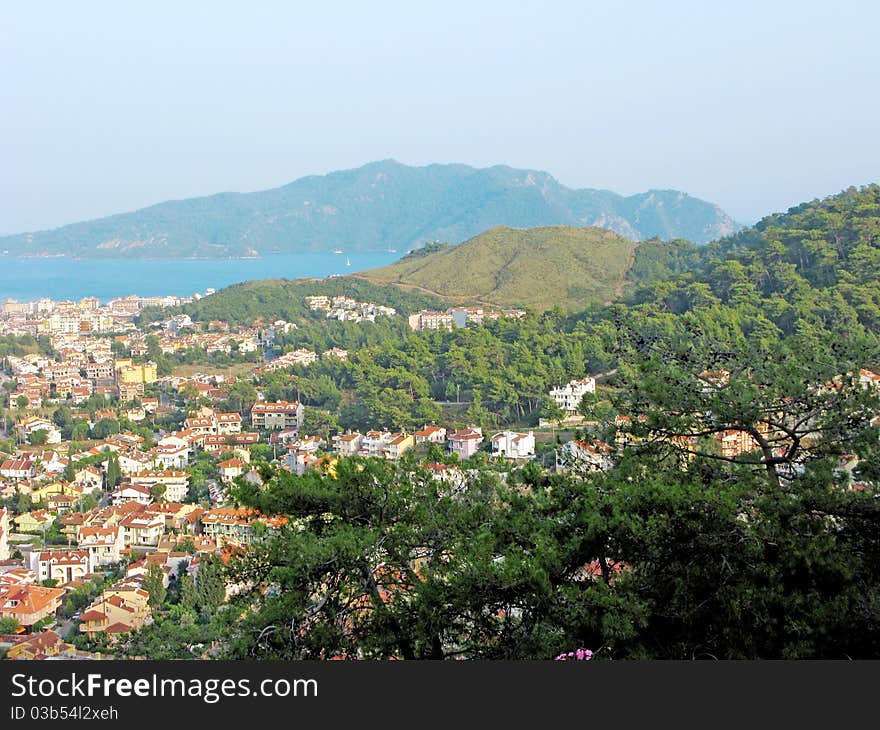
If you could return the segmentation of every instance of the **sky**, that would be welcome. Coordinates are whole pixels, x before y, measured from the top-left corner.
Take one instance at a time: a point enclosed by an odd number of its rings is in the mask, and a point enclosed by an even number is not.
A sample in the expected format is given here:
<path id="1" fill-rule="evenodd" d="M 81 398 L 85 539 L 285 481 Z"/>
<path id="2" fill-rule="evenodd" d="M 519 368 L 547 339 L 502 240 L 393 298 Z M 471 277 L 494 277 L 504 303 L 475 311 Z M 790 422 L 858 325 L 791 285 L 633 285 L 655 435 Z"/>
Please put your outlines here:
<path id="1" fill-rule="evenodd" d="M 28 2 L 4 4 L 0 39 L 0 234 L 43 229 L 185 197 L 272 188 L 298 178 L 391 158 L 410 165 L 459 162 L 481 167 L 497 164 L 548 171 L 565 185 L 631 194 L 653 188 L 674 188 L 716 203 L 738 221 L 750 223 L 768 213 L 880 179 L 880 95 L 878 91 L 880 4 L 868 0 L 730 2 L 547 0 L 381 2 L 163 2 Z"/>

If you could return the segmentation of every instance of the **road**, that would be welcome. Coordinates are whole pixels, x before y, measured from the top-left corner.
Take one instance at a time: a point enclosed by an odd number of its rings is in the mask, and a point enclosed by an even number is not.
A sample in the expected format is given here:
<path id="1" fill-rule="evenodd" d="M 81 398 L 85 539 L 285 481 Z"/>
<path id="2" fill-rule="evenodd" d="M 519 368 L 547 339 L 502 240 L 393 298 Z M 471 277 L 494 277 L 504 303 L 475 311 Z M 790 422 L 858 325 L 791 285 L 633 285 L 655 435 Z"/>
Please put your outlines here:
<path id="1" fill-rule="evenodd" d="M 76 623 L 76 621 L 72 619 L 67 619 L 60 624 L 60 626 L 56 627 L 56 632 L 60 635 L 62 639 L 66 638 L 68 634 L 72 631 Z"/>

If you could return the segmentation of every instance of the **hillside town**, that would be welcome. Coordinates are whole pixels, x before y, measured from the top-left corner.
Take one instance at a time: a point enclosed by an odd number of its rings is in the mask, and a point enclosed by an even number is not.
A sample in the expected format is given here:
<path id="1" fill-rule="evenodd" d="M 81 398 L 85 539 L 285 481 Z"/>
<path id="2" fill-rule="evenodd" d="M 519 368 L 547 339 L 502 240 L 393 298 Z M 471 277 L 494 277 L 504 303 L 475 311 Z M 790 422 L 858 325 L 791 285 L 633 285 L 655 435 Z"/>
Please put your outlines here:
<path id="1" fill-rule="evenodd" d="M 425 424 L 420 430 L 343 430 L 322 435 L 303 429 L 307 407 L 298 401 L 268 400 L 257 386 L 254 402 L 226 412 L 212 404 L 226 402 L 236 380 L 219 373 L 159 374 L 159 365 L 148 357 L 197 347 L 209 357 L 221 352 L 260 353 L 259 363 L 241 376 L 245 381 L 331 358 L 346 363 L 350 352 L 336 346 L 319 353 L 302 347 L 272 353 L 274 336 L 295 333 L 297 324 L 278 320 L 261 327 L 235 327 L 223 322 L 196 323 L 187 315 L 175 314 L 145 329 L 136 324 L 137 315 L 148 307 L 169 308 L 189 302 L 176 297 L 143 298 L 134 296 L 102 304 L 92 297 L 78 302 L 5 302 L 0 309 L 0 334 L 41 343 L 30 352 L 7 354 L 2 363 L 7 418 L 0 467 L 0 614 L 8 630 L 0 638 L 0 648 L 11 659 L 112 657 L 120 639 L 153 621 L 147 577 L 154 573 L 164 590 L 185 575 L 198 585 L 200 566 L 207 557 L 227 562 L 256 538 L 285 524 L 287 518 L 229 505 L 226 490 L 238 483 L 263 484 L 260 461 L 299 475 L 312 471 L 331 474 L 338 458 L 355 457 L 397 461 L 412 453 L 435 479 L 455 479 L 455 461 L 467 461 L 481 454 L 513 465 L 536 459 L 535 431 L 484 431 L 478 424 Z M 341 296 L 309 296 L 305 303 L 318 316 L 354 323 L 398 316 L 394 308 Z M 480 309 L 458 309 L 443 313 L 422 312 L 418 329 L 479 324 L 503 314 Z M 570 417 L 576 415 L 581 394 L 595 391 L 595 380 L 586 377 L 549 393 Z M 521 317 L 525 312 L 509 311 L 502 316 Z"/>

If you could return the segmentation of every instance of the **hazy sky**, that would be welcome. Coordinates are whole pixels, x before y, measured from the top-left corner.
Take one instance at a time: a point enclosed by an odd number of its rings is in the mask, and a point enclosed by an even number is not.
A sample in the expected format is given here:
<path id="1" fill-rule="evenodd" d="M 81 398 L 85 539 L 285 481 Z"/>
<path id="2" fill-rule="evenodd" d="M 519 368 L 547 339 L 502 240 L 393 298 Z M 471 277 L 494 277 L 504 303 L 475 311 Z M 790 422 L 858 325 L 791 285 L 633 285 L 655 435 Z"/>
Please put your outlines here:
<path id="1" fill-rule="evenodd" d="M 546 170 L 568 186 L 605 188 L 628 194 L 651 188 L 677 188 L 717 203 L 737 219 L 749 223 L 768 212 L 880 179 L 880 42 L 880 3 L 833 0 L 788 2 L 560 1 L 282 2 L 40 2 L 4 3 L 0 32 L 0 234 L 45 228 L 179 198 L 230 190 L 251 191 L 388 157 L 409 164 L 460 162 L 481 166 L 500 164 Z"/>

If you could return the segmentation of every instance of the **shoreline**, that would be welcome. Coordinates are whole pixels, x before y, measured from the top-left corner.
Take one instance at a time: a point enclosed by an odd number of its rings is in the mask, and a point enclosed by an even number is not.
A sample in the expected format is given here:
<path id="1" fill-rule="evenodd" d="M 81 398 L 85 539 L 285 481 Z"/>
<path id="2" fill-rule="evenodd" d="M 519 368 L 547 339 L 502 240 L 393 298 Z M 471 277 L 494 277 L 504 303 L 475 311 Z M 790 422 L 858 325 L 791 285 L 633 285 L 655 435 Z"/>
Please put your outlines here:
<path id="1" fill-rule="evenodd" d="M 268 279 L 310 279 L 317 280 L 348 276 L 392 263 L 398 257 L 386 252 L 367 252 L 352 255 L 352 267 L 344 267 L 344 258 L 330 252 L 273 254 L 242 258 L 221 257 L 201 258 L 123 258 L 117 257 L 83 258 L 67 256 L 13 256 L 0 254 L 0 300 L 35 301 L 46 297 L 56 300 L 75 300 L 94 295 L 102 302 L 131 295 L 135 292 L 144 297 L 165 296 L 189 297 L 196 293 L 204 294 L 207 289 L 220 290 L 236 284 Z"/>
<path id="2" fill-rule="evenodd" d="M 98 262 L 111 262 L 164 261 L 170 262 L 193 261 L 253 261 L 269 259 L 278 256 L 323 255 L 339 255 L 332 251 L 297 251 L 275 252 L 263 254 L 243 256 L 91 256 L 79 256 L 68 254 L 53 254 L 13 253 L 5 251 L 0 253 L 0 258 L 31 260 L 63 259 L 75 261 Z M 348 254 L 354 256 L 392 254 L 387 249 L 355 251 Z M 394 251 L 395 256 L 399 255 Z"/>

